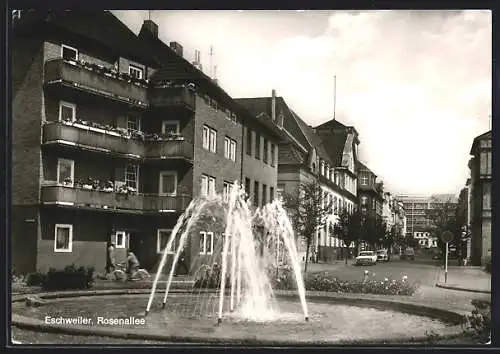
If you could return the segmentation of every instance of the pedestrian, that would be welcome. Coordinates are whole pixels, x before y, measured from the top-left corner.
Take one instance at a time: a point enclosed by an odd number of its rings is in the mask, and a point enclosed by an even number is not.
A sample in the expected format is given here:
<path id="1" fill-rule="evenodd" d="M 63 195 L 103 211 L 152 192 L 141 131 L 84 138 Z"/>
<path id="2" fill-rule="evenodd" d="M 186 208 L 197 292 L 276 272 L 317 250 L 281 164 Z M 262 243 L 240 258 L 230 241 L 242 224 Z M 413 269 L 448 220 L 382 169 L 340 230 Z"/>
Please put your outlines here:
<path id="1" fill-rule="evenodd" d="M 189 271 L 189 270 L 186 263 L 186 257 L 185 248 L 183 248 L 177 262 L 176 269 L 174 275 L 175 276 L 179 275 L 180 272 L 179 271 L 182 266 L 184 273 L 181 274 L 183 274 L 187 275 Z"/>
<path id="2" fill-rule="evenodd" d="M 132 275 L 138 271 L 139 267 L 139 262 L 137 258 L 131 249 L 127 250 L 127 269 L 128 279 L 132 278 Z"/>
<path id="3" fill-rule="evenodd" d="M 116 265 L 115 248 L 115 244 L 109 241 L 107 244 L 107 252 L 106 269 L 106 273 L 110 273 L 116 269 Z"/>

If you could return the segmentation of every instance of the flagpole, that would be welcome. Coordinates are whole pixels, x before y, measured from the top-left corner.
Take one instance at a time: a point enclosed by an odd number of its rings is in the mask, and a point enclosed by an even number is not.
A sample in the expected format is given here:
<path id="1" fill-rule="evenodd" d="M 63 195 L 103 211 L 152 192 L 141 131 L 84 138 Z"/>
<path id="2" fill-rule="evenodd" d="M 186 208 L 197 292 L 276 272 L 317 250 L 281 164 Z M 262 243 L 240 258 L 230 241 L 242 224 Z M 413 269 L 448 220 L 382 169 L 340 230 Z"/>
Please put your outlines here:
<path id="1" fill-rule="evenodd" d="M 336 115 L 336 75 L 334 75 L 334 103 L 333 118 L 335 121 Z"/>

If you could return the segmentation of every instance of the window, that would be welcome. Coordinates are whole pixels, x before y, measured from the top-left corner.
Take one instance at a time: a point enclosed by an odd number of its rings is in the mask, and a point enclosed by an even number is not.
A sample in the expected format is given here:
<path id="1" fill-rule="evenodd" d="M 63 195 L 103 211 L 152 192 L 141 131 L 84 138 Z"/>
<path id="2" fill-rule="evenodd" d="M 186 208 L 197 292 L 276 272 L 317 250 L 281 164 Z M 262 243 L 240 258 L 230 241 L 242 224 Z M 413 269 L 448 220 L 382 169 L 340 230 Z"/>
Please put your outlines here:
<path id="1" fill-rule="evenodd" d="M 256 135 L 255 150 L 255 157 L 256 159 L 260 159 L 260 137 L 257 133 Z"/>
<path id="2" fill-rule="evenodd" d="M 323 177 L 325 174 L 325 164 L 323 160 L 321 160 L 320 163 L 320 173 Z"/>
<path id="3" fill-rule="evenodd" d="M 134 131 L 135 132 L 141 131 L 141 120 L 139 116 L 128 116 L 127 119 L 127 130 L 130 132 Z"/>
<path id="4" fill-rule="evenodd" d="M 178 134 L 180 130 L 179 123 L 178 121 L 170 121 L 164 120 L 162 123 L 162 131 L 161 129 L 162 134 Z"/>
<path id="5" fill-rule="evenodd" d="M 73 187 L 74 183 L 74 160 L 73 160 L 61 158 L 58 159 L 57 170 L 57 183 L 60 184 L 71 187 Z"/>
<path id="6" fill-rule="evenodd" d="M 73 228 L 73 226 L 68 224 L 55 224 L 55 233 L 54 252 L 72 252 Z"/>
<path id="7" fill-rule="evenodd" d="M 60 100 L 59 107 L 59 121 L 67 121 L 74 122 L 76 119 L 76 105 L 72 103 L 61 101 Z"/>
<path id="8" fill-rule="evenodd" d="M 133 188 L 136 192 L 138 189 L 138 165 L 128 164 L 125 169 L 125 185 L 128 187 Z"/>
<path id="9" fill-rule="evenodd" d="M 13 10 L 12 13 L 12 17 L 13 21 L 15 19 L 20 19 L 21 17 L 21 10 Z"/>
<path id="10" fill-rule="evenodd" d="M 213 254 L 213 232 L 200 232 L 200 254 L 204 254 L 209 255 Z"/>
<path id="11" fill-rule="evenodd" d="M 326 164 L 325 167 L 325 176 L 328 180 L 330 177 L 330 170 L 328 164 Z"/>
<path id="12" fill-rule="evenodd" d="M 272 203 L 274 200 L 274 187 L 270 187 L 270 202 Z"/>
<path id="13" fill-rule="evenodd" d="M 361 181 L 361 185 L 366 185 L 364 186 L 368 185 L 368 176 L 364 175 L 362 175 L 361 178 L 360 183 Z"/>
<path id="14" fill-rule="evenodd" d="M 252 131 L 249 129 L 247 129 L 246 142 L 246 154 L 251 156 L 252 152 Z"/>
<path id="15" fill-rule="evenodd" d="M 367 203 L 367 196 L 362 196 L 361 199 L 361 205 L 366 205 Z"/>
<path id="16" fill-rule="evenodd" d="M 270 145 L 271 153 L 270 162 L 271 166 L 275 167 L 275 146 L 272 142 Z"/>
<path id="17" fill-rule="evenodd" d="M 174 171 L 161 171 L 159 177 L 159 194 L 162 195 L 175 195 L 177 190 L 177 173 Z"/>
<path id="18" fill-rule="evenodd" d="M 227 202 L 229 201 L 229 197 L 231 192 L 231 183 L 228 182 L 224 182 L 223 185 L 223 200 Z"/>
<path id="19" fill-rule="evenodd" d="M 491 186 L 489 183 L 485 183 L 483 186 L 483 209 L 485 209 L 487 210 L 491 209 Z"/>
<path id="20" fill-rule="evenodd" d="M 158 229 L 157 234 L 157 253 L 163 253 L 166 247 L 171 236 L 172 230 L 170 229 Z M 176 237 L 171 246 L 167 251 L 168 254 L 174 254 L 178 246 L 178 238 Z"/>
<path id="21" fill-rule="evenodd" d="M 61 55 L 64 60 L 69 61 L 77 61 L 78 59 L 78 50 L 75 48 L 62 44 L 61 51 Z"/>
<path id="22" fill-rule="evenodd" d="M 338 213 L 337 206 L 337 198 L 338 197 L 334 196 L 333 201 L 333 210 L 334 214 L 337 214 Z"/>
<path id="23" fill-rule="evenodd" d="M 116 231 L 115 236 L 115 247 L 118 248 L 126 248 L 126 232 L 124 231 Z"/>
<path id="24" fill-rule="evenodd" d="M 226 159 L 229 159 L 233 161 L 236 161 L 236 141 L 228 137 L 225 137 L 224 151 L 224 155 Z"/>
<path id="25" fill-rule="evenodd" d="M 483 175 L 491 175 L 492 163 L 491 161 L 492 159 L 491 151 L 487 152 L 481 152 L 480 155 L 480 174 Z"/>
<path id="26" fill-rule="evenodd" d="M 209 127 L 205 125 L 204 127 L 203 125 L 203 148 L 211 152 L 216 152 L 216 131 Z"/>
<path id="27" fill-rule="evenodd" d="M 245 193 L 248 195 L 246 196 L 250 196 L 251 180 L 249 178 L 245 178 Z"/>
<path id="28" fill-rule="evenodd" d="M 258 206 L 259 204 L 259 183 L 260 182 L 256 181 L 254 183 L 254 196 L 253 201 L 255 206 Z"/>
<path id="29" fill-rule="evenodd" d="M 201 178 L 201 194 L 202 196 L 215 195 L 215 178 L 207 175 L 202 175 Z"/>
<path id="30" fill-rule="evenodd" d="M 263 206 L 267 204 L 267 186 L 268 185 L 264 184 L 262 186 L 262 204 Z"/>
<path id="31" fill-rule="evenodd" d="M 143 77 L 143 69 L 133 65 L 129 65 L 129 74 L 133 77 L 137 79 L 142 79 Z"/>
<path id="32" fill-rule="evenodd" d="M 267 164 L 268 162 L 268 142 L 264 137 L 263 142 L 263 162 Z"/>

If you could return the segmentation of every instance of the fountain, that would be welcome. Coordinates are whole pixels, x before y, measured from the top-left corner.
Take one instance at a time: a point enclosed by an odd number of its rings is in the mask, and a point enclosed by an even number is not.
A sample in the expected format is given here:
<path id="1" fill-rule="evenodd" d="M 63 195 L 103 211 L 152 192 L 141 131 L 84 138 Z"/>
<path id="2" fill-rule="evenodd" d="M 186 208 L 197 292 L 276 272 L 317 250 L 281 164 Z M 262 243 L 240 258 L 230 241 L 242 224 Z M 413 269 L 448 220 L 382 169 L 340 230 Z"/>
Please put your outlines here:
<path id="1" fill-rule="evenodd" d="M 225 227 L 224 234 L 229 236 L 223 238 L 220 253 L 214 252 L 212 259 L 212 264 L 220 257 L 221 269 L 218 297 L 217 322 L 221 323 L 224 316 L 224 302 L 229 301 L 229 313 L 234 312 L 242 318 L 257 321 L 271 320 L 279 314 L 268 272 L 269 266 L 279 269 L 280 263 L 286 262 L 291 265 L 296 281 L 302 309 L 305 320 L 309 319 L 305 295 L 305 289 L 292 226 L 280 201 L 276 200 L 252 212 L 246 200 L 244 189 L 235 181 L 227 202 L 219 195 L 193 200 L 185 212 L 178 220 L 165 247 L 154 281 L 145 313 L 148 314 L 151 308 L 160 276 L 163 272 L 169 251 L 177 238 L 179 240 L 168 276 L 162 307 L 165 309 L 176 265 L 194 224 L 204 215 L 222 211 Z M 256 229 L 260 230 L 260 240 L 255 234 Z M 229 285 L 229 291 L 225 288 Z"/>

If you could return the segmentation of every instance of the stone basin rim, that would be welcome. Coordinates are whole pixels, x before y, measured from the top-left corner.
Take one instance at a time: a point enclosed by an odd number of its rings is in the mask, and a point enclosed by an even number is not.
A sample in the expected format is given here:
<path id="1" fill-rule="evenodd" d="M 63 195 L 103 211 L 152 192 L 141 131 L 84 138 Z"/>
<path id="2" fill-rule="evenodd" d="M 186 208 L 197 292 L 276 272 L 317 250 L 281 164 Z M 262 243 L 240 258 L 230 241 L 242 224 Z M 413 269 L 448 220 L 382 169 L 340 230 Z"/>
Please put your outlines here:
<path id="1" fill-rule="evenodd" d="M 100 327 L 77 326 L 65 327 L 64 325 L 46 324 L 42 321 L 34 318 L 16 314 L 13 309 L 11 325 L 18 328 L 44 332 L 90 336 L 109 337 L 125 339 L 139 339 L 159 341 L 173 343 L 177 342 L 198 344 L 264 345 L 282 345 L 305 346 L 313 344 L 321 345 L 368 344 L 393 344 L 423 342 L 429 341 L 428 336 L 386 337 L 363 339 L 342 339 L 335 341 L 301 341 L 292 342 L 284 340 L 276 340 L 252 337 L 238 338 L 213 338 L 201 335 L 180 336 L 174 335 L 136 332 L 133 328 Z M 393 299 L 371 298 L 363 298 L 361 294 L 342 294 L 317 291 L 306 295 L 309 302 L 328 302 L 363 307 L 384 308 L 395 311 L 438 319 L 452 325 L 447 333 L 439 336 L 440 339 L 451 339 L 463 336 L 463 331 L 460 325 L 464 314 L 454 310 L 426 306 Z M 112 290 L 93 290 L 65 291 L 41 293 L 21 294 L 12 295 L 11 302 L 16 303 L 24 301 L 29 297 L 36 296 L 42 299 L 68 299 L 78 297 L 107 296 L 116 295 L 142 295 L 150 293 L 150 289 L 114 289 Z M 276 298 L 299 298 L 295 292 L 286 291 L 276 291 Z M 170 293 L 189 294 L 190 290 L 180 289 L 172 289 Z"/>

